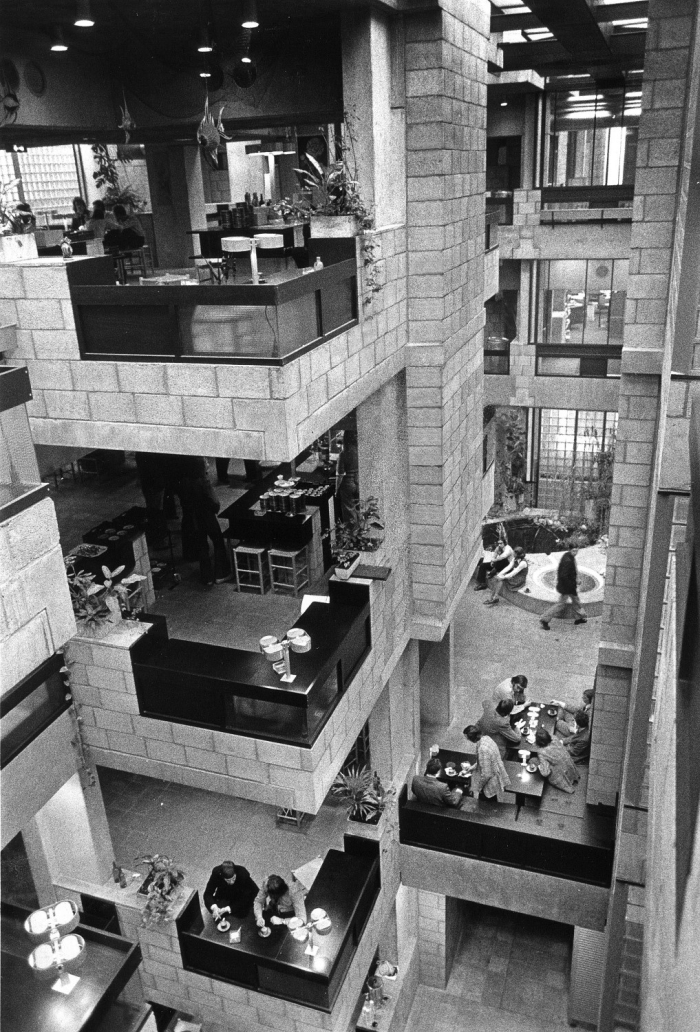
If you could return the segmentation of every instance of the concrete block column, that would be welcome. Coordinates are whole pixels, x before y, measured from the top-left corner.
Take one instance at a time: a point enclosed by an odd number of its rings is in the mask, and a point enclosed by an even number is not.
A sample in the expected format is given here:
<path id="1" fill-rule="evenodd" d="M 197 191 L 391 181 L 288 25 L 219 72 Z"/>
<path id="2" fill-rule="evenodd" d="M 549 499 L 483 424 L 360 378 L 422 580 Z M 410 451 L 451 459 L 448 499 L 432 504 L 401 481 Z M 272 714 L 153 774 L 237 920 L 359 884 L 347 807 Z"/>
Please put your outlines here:
<path id="1" fill-rule="evenodd" d="M 418 937 L 420 964 L 420 983 L 444 990 L 447 984 L 460 943 L 462 928 L 462 917 L 460 901 L 443 895 L 418 889 Z"/>
<path id="2" fill-rule="evenodd" d="M 420 642 L 421 719 L 423 724 L 444 727 L 451 723 L 454 708 L 455 694 L 454 669 L 454 637 L 450 626 L 440 642 Z"/>
<path id="3" fill-rule="evenodd" d="M 414 637 L 440 642 L 474 563 L 481 519 L 481 446 L 483 379 L 486 62 L 489 33 L 489 4 L 480 2 L 468 4 L 445 4 L 439 9 L 406 17 L 407 220 L 409 241 L 408 288 L 409 344 L 407 356 L 408 431 L 411 507 L 411 550 L 414 604 Z"/>

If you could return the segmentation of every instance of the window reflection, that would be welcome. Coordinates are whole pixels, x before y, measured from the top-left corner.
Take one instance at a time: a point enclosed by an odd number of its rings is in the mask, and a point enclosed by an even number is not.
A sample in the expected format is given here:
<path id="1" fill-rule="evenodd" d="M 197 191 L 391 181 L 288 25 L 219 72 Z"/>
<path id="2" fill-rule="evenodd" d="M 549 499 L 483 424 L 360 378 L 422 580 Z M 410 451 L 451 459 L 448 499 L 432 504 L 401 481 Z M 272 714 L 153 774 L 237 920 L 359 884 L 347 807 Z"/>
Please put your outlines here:
<path id="1" fill-rule="evenodd" d="M 593 346 L 622 344 L 627 291 L 628 259 L 591 259 L 587 260 L 556 260 L 538 263 L 538 306 L 534 339 L 539 343 Z"/>
<path id="2" fill-rule="evenodd" d="M 547 100 L 544 173 L 546 186 L 573 187 L 630 185 L 634 183 L 639 118 L 641 111 L 641 86 L 630 86 L 625 89 L 588 89 L 549 94 Z"/>

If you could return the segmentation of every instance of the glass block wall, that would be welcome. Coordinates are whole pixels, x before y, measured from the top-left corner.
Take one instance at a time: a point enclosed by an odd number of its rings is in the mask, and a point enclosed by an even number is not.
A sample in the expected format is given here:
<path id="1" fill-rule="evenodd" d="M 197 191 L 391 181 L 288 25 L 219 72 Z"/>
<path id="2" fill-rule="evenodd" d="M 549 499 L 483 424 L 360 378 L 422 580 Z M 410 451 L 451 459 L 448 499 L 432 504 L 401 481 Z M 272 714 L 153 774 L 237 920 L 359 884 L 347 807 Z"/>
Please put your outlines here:
<path id="1" fill-rule="evenodd" d="M 617 424 L 617 412 L 541 409 L 537 472 L 537 506 L 562 512 L 583 511 L 586 497 L 594 493 L 595 482 L 600 474 L 602 464 L 612 460 Z"/>
<path id="2" fill-rule="evenodd" d="M 26 200 L 35 211 L 58 209 L 62 211 L 70 211 L 72 207 L 72 199 L 81 193 L 75 153 L 72 145 L 30 148 L 27 152 L 18 154 L 23 189 Z"/>

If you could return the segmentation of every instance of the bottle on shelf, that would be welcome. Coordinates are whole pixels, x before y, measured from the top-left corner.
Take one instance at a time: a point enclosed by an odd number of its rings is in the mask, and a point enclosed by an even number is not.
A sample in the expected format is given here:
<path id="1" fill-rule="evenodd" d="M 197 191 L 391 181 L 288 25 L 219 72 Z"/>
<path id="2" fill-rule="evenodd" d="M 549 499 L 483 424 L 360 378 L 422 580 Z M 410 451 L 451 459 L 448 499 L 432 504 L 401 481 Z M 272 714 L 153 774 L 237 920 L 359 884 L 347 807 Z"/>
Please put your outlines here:
<path id="1" fill-rule="evenodd" d="M 323 262 L 319 256 L 316 256 L 313 266 L 313 269 L 316 271 L 323 270 L 324 266 Z"/>

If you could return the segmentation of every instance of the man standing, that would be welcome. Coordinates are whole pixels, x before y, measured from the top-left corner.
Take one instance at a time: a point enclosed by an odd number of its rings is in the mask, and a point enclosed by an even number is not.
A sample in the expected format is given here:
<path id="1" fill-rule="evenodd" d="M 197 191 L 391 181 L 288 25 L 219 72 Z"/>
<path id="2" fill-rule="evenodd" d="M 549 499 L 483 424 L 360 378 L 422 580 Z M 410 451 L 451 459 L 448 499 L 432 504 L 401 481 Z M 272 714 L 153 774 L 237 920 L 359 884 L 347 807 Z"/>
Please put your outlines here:
<path id="1" fill-rule="evenodd" d="M 461 804 L 463 793 L 459 786 L 451 791 L 448 785 L 437 780 L 441 770 L 441 762 L 436 756 L 428 761 L 424 776 L 415 775 L 412 780 L 411 789 L 414 796 L 420 801 L 427 804 L 458 808 Z"/>
<path id="2" fill-rule="evenodd" d="M 258 887 L 244 867 L 234 864 L 233 860 L 227 859 L 213 869 L 204 892 L 204 904 L 217 922 L 227 912 L 231 917 L 244 918 L 248 913 L 258 892 Z"/>

